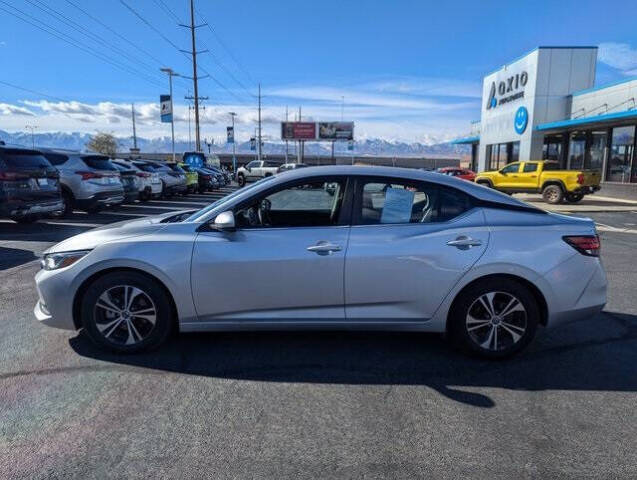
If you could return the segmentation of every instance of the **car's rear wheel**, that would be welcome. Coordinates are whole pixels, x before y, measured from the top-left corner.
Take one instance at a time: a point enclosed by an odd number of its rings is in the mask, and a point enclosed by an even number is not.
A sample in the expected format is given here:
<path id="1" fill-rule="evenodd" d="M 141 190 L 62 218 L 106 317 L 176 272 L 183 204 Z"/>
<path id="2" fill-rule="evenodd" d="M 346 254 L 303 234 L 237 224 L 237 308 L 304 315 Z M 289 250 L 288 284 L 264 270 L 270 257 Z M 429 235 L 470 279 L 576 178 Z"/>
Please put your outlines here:
<path id="1" fill-rule="evenodd" d="M 157 347 L 167 339 L 172 325 L 172 308 L 165 291 L 156 281 L 142 274 L 134 272 L 113 272 L 100 277 L 87 288 L 81 302 L 81 319 L 83 327 L 91 340 L 100 347 L 122 353 L 133 353 Z"/>
<path id="2" fill-rule="evenodd" d="M 449 318 L 449 332 L 455 342 L 467 351 L 489 358 L 503 358 L 517 353 L 529 344 L 535 335 L 539 321 L 539 307 L 533 294 L 524 286 L 514 280 L 501 278 L 493 278 L 474 284 L 461 293 L 452 306 Z"/>
<path id="3" fill-rule="evenodd" d="M 245 185 L 246 181 L 245 182 L 245 177 L 243 174 L 239 174 L 238 177 L 238 185 L 239 187 L 243 187 Z"/>
<path id="4" fill-rule="evenodd" d="M 582 200 L 584 196 L 585 195 L 581 194 L 567 193 L 565 196 L 566 201 L 570 203 L 576 203 Z"/>
<path id="5" fill-rule="evenodd" d="M 73 210 L 73 197 L 71 193 L 66 190 L 62 190 L 61 194 L 62 206 L 62 210 L 60 216 L 67 216 L 72 214 Z"/>
<path id="6" fill-rule="evenodd" d="M 12 217 L 12 220 L 20 224 L 30 224 L 35 222 L 38 218 L 34 215 L 25 215 L 27 216 L 16 217 Z"/>
<path id="7" fill-rule="evenodd" d="M 549 185 L 544 188 L 542 192 L 542 196 L 545 202 L 551 204 L 557 204 L 561 203 L 564 197 L 564 193 L 562 189 L 559 185 L 553 185 Z"/>

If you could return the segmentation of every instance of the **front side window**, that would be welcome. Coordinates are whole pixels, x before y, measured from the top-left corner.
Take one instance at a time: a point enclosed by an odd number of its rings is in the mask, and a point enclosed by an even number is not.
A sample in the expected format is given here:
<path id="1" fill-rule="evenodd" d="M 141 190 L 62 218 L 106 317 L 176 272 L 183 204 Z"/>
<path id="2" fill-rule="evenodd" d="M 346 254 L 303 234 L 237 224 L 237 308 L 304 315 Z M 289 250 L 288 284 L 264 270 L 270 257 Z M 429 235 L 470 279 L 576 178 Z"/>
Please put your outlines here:
<path id="1" fill-rule="evenodd" d="M 357 190 L 356 223 L 363 225 L 425 223 L 447 221 L 470 209 L 471 205 L 469 197 L 460 191 L 450 188 L 424 182 L 387 179 L 386 181 L 378 180 L 370 181 L 359 186 Z"/>
<path id="2" fill-rule="evenodd" d="M 500 170 L 501 173 L 509 174 L 514 173 L 518 173 L 519 171 L 520 164 L 518 163 L 515 163 L 508 165 Z"/>
<path id="3" fill-rule="evenodd" d="M 251 168 L 255 168 L 259 166 L 260 164 L 260 162 L 258 161 L 250 161 L 246 166 L 246 168 L 250 169 Z"/>
<path id="4" fill-rule="evenodd" d="M 238 208 L 235 212 L 235 220 L 238 228 L 268 228 L 334 226 L 338 224 L 339 217 L 345 189 L 345 180 L 326 181 L 320 179 L 306 181 L 282 188 L 254 198 Z"/>

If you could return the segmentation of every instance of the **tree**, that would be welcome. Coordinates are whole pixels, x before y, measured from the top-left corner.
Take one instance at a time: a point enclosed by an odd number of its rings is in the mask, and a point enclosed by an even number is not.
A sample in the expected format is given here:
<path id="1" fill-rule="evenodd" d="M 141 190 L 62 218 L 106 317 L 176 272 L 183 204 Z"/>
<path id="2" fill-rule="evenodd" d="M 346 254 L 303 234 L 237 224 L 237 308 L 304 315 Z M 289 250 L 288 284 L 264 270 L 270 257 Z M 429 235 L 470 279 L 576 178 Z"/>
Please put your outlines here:
<path id="1" fill-rule="evenodd" d="M 110 158 L 114 158 L 116 155 L 118 147 L 118 141 L 113 135 L 108 133 L 99 132 L 95 135 L 94 135 L 86 145 L 86 149 L 96 152 L 109 156 Z"/>

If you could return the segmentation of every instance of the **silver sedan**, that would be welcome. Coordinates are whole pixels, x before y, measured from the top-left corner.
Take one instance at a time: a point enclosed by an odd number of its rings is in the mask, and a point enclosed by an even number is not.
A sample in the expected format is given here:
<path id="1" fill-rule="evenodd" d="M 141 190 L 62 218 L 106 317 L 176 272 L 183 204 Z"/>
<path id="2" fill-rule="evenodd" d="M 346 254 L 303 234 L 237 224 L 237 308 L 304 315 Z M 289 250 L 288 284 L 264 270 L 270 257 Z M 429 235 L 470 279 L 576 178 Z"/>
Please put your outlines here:
<path id="1" fill-rule="evenodd" d="M 234 330 L 330 328 L 444 332 L 465 350 L 489 357 L 504 357 L 522 350 L 533 338 L 539 326 L 548 327 L 597 314 L 606 302 L 606 277 L 599 257 L 600 243 L 592 220 L 548 213 L 487 188 L 436 173 L 394 168 L 336 166 L 298 169 L 263 179 L 198 211 L 146 218 L 102 227 L 65 240 L 46 251 L 36 280 L 39 296 L 34 315 L 43 323 L 58 328 L 83 329 L 97 345 L 120 352 L 134 352 L 159 346 L 174 328 L 184 332 Z"/>

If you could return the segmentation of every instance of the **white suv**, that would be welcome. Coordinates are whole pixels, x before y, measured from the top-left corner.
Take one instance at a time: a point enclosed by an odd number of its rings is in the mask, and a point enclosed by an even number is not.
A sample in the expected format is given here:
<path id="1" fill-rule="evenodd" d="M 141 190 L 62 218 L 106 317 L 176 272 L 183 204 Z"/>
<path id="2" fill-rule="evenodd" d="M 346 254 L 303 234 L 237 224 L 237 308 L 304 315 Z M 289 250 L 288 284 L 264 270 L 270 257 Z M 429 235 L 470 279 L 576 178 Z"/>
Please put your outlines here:
<path id="1" fill-rule="evenodd" d="M 237 180 L 241 188 L 243 186 L 248 182 L 256 181 L 262 178 L 276 174 L 278 171 L 280 164 L 273 161 L 261 161 L 255 160 L 250 162 L 246 165 L 237 169 Z"/>

